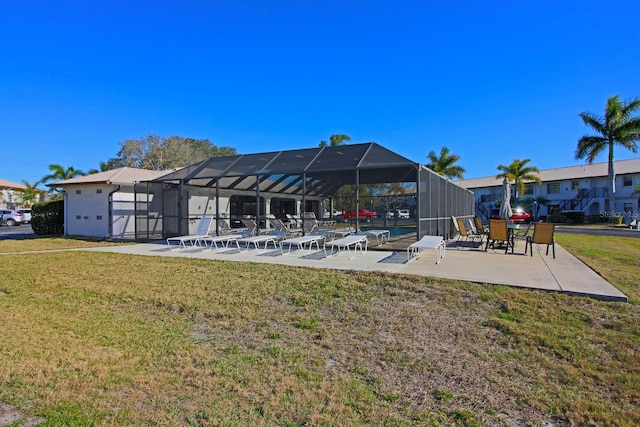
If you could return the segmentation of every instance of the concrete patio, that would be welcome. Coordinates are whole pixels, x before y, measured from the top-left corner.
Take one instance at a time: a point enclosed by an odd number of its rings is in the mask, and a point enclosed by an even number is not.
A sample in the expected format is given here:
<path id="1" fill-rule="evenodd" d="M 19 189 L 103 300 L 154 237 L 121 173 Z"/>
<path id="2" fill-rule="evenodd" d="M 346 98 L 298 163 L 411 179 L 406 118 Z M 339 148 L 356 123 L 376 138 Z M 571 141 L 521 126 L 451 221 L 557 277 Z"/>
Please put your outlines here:
<path id="1" fill-rule="evenodd" d="M 382 250 L 385 245 L 363 253 L 358 252 L 354 259 L 349 259 L 345 251 L 326 257 L 322 250 L 303 251 L 295 250 L 283 256 L 279 248 L 269 247 L 266 251 L 251 249 L 239 252 L 235 247 L 219 251 L 194 247 L 183 249 L 169 249 L 164 240 L 160 242 L 86 249 L 82 250 L 109 252 L 138 255 L 193 258 L 215 260 L 254 262 L 316 268 L 347 270 L 376 271 L 427 276 L 551 291 L 588 296 L 602 300 L 627 301 L 626 296 L 562 247 L 556 244 L 556 258 L 544 255 L 546 247 L 535 246 L 533 256 L 523 254 L 523 244 L 513 254 L 490 250 L 486 252 L 482 248 L 458 245 L 454 242 L 447 242 L 446 256 L 439 264 L 435 264 L 435 252 L 428 249 L 408 262 L 406 250 Z"/>

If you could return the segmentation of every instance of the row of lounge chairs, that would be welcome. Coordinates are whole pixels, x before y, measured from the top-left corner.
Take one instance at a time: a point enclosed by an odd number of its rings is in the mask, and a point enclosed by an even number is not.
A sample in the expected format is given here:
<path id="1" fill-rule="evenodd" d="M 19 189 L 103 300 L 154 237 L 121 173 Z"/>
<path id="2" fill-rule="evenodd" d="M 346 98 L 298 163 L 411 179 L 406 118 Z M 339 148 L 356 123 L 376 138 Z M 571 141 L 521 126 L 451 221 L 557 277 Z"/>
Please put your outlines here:
<path id="1" fill-rule="evenodd" d="M 335 230 L 320 228 L 321 223 L 314 218 L 305 218 L 304 228 L 295 228 L 274 217 L 268 217 L 271 229 L 265 233 L 259 235 L 256 221 L 244 217 L 242 221 L 245 228 L 241 229 L 232 229 L 226 220 L 218 218 L 219 233 L 211 233 L 212 224 L 215 218 L 208 216 L 203 216 L 199 223 L 195 234 L 182 236 L 171 237 L 165 240 L 170 248 L 186 248 L 188 243 L 193 247 L 215 249 L 219 251 L 233 245 L 240 251 L 247 250 L 252 246 L 257 250 L 267 251 L 269 244 L 280 249 L 281 253 L 285 254 L 284 249 L 287 245 L 289 254 L 292 247 L 296 247 L 304 252 L 305 248 L 311 249 L 314 245 L 319 252 L 321 246 L 326 257 L 328 249 L 330 256 L 336 251 L 346 250 L 351 260 L 358 251 L 366 252 L 369 241 L 367 235 L 354 235 L 351 230 L 342 234 Z M 332 240 L 328 238 L 337 236 L 341 237 Z"/>

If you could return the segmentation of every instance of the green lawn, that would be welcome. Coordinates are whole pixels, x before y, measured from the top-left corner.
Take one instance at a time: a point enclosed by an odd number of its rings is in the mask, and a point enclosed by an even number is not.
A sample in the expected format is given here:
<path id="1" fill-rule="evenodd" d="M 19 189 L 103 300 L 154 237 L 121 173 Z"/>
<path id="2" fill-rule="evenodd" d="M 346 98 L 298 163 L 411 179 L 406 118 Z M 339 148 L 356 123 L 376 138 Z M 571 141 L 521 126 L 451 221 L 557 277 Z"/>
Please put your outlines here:
<path id="1" fill-rule="evenodd" d="M 495 425 L 640 425 L 640 292 L 640 240 L 568 235 L 558 235 L 558 242 L 577 255 L 630 297 L 630 303 L 617 303 L 514 288 L 383 273 L 342 272 L 271 265 L 72 251 L 0 255 L 0 408 L 9 407 L 26 417 L 38 416 L 44 425 L 454 425 L 466 426 Z M 22 242 L 0 241 L 0 253 L 17 252 L 8 248 L 17 243 L 22 251 L 104 244 L 63 239 L 36 239 Z"/>

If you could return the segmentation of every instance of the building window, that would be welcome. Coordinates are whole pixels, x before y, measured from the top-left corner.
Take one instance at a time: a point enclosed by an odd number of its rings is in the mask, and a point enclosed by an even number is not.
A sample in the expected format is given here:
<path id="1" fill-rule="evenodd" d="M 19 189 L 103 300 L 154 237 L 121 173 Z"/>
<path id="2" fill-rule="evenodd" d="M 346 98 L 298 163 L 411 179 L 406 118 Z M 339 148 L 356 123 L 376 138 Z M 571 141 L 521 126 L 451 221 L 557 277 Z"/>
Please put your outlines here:
<path id="1" fill-rule="evenodd" d="M 547 184 L 547 193 L 551 194 L 555 194 L 560 193 L 560 182 L 552 182 Z"/>
<path id="2" fill-rule="evenodd" d="M 533 184 L 529 183 L 530 184 L 525 184 L 524 189 L 524 195 L 533 195 Z"/>
<path id="3" fill-rule="evenodd" d="M 76 220 L 81 220 L 81 216 L 80 215 L 76 215 Z"/>
<path id="4" fill-rule="evenodd" d="M 624 203 L 624 208 L 623 206 L 624 212 L 628 213 L 632 213 L 634 208 L 633 207 L 634 204 L 632 203 Z"/>
<path id="5" fill-rule="evenodd" d="M 102 220 L 102 215 L 97 215 L 96 218 L 98 220 Z"/>
<path id="6" fill-rule="evenodd" d="M 628 187 L 632 186 L 632 180 L 631 176 L 624 176 L 623 179 L 623 186 Z"/>
<path id="7" fill-rule="evenodd" d="M 75 193 L 76 194 L 78 195 L 81 194 L 81 190 L 76 190 Z"/>
<path id="8" fill-rule="evenodd" d="M 97 189 L 96 192 L 97 194 L 101 194 L 102 193 L 102 189 Z"/>
<path id="9" fill-rule="evenodd" d="M 579 190 L 580 187 L 579 182 L 578 180 L 573 180 L 572 183 L 572 189 L 575 190 Z"/>

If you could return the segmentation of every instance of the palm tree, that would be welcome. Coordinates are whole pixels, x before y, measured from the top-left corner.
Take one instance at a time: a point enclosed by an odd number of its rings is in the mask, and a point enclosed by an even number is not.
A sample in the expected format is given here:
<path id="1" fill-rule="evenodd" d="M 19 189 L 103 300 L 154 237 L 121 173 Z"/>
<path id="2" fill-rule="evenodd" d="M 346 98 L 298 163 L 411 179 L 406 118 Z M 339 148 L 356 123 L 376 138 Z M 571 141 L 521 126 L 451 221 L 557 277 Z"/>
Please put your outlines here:
<path id="1" fill-rule="evenodd" d="M 334 134 L 330 136 L 330 141 L 328 145 L 326 141 L 327 140 L 321 140 L 319 147 L 322 148 L 329 146 L 333 147 L 343 145 L 345 141 L 351 141 L 351 139 L 348 135 L 342 134 Z"/>
<path id="2" fill-rule="evenodd" d="M 442 146 L 439 157 L 434 151 L 430 151 L 427 157 L 431 162 L 425 166 L 440 175 L 450 179 L 455 178 L 462 179 L 465 172 L 465 169 L 454 164 L 460 160 L 460 156 L 454 154 L 450 154 L 450 150 L 446 147 Z"/>
<path id="3" fill-rule="evenodd" d="M 521 160 L 516 158 L 510 165 L 500 165 L 496 168 L 502 172 L 495 176 L 497 179 L 506 177 L 510 181 L 514 181 L 515 187 L 515 198 L 518 199 L 520 194 L 524 193 L 524 180 L 534 181 L 540 184 L 542 180 L 535 174 L 540 172 L 536 166 L 527 166 L 531 159 L 525 159 Z"/>
<path id="4" fill-rule="evenodd" d="M 630 150 L 635 154 L 637 150 L 637 142 L 640 138 L 640 117 L 632 117 L 633 113 L 640 108 L 640 99 L 635 98 L 628 102 L 621 102 L 618 95 L 608 98 L 604 118 L 592 113 L 585 112 L 578 114 L 585 124 L 593 129 L 597 135 L 585 135 L 579 139 L 575 155 L 576 159 L 582 159 L 586 157 L 591 164 L 596 157 L 608 149 L 608 181 L 610 186 L 609 201 L 609 210 L 615 210 L 615 192 L 614 145 L 619 145 Z"/>
<path id="5" fill-rule="evenodd" d="M 39 182 L 32 184 L 27 181 L 23 179 L 22 182 L 25 188 L 26 189 L 17 191 L 19 195 L 21 204 L 25 207 L 31 207 L 37 200 L 40 195 L 45 192 L 36 187 L 41 183 Z"/>
<path id="6" fill-rule="evenodd" d="M 96 174 L 94 173 L 104 172 L 110 170 L 110 166 L 109 162 L 107 162 L 101 161 L 99 164 L 99 169 L 94 169 L 96 168 L 90 169 L 87 173 L 87 175 Z"/>
<path id="7" fill-rule="evenodd" d="M 82 176 L 86 175 L 83 171 L 77 170 L 72 167 L 68 167 L 65 169 L 62 165 L 56 164 L 50 164 L 48 167 L 51 173 L 42 178 L 41 183 L 45 184 L 46 182 L 53 181 L 60 181 L 69 179 L 73 178 L 77 176 Z M 54 188 L 51 188 L 50 192 L 54 192 Z"/>

